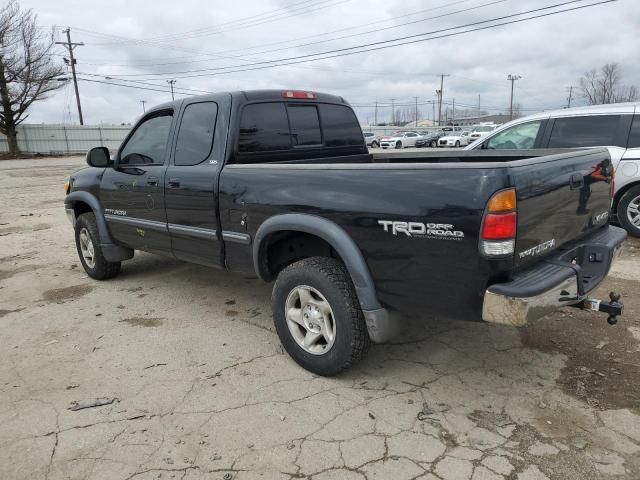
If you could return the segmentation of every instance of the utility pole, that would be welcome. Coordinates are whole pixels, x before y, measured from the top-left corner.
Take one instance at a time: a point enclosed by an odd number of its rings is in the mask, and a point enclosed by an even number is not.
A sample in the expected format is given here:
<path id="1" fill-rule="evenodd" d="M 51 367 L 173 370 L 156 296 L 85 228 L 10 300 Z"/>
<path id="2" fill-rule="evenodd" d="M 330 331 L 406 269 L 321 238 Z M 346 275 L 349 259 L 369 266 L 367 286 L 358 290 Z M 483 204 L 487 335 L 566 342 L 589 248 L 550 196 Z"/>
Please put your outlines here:
<path id="1" fill-rule="evenodd" d="M 432 114 L 433 124 L 435 124 L 435 101 L 432 101 Z"/>
<path id="2" fill-rule="evenodd" d="M 574 88 L 577 88 L 574 86 L 568 86 L 569 90 L 568 99 L 567 108 L 570 108 L 571 107 L 572 97 L 572 93 Z"/>
<path id="3" fill-rule="evenodd" d="M 391 105 L 392 110 L 391 114 L 391 122 L 392 126 L 395 126 L 395 99 L 391 99 Z"/>
<path id="4" fill-rule="evenodd" d="M 74 58 L 73 51 L 76 46 L 84 46 L 84 42 L 76 43 L 71 42 L 70 31 L 69 27 L 62 32 L 66 34 L 67 38 L 67 42 L 54 42 L 57 44 L 65 46 L 69 53 L 69 59 L 64 59 L 66 63 L 70 63 L 72 71 L 72 75 L 74 84 L 79 120 L 80 125 L 84 125 L 80 99 L 75 67 L 76 63 L 76 59 Z"/>
<path id="5" fill-rule="evenodd" d="M 481 97 L 479 93 L 478 96 L 478 108 L 477 115 L 479 120 L 481 113 L 480 115 L 481 109 Z"/>
<path id="6" fill-rule="evenodd" d="M 510 107 L 510 120 L 513 120 L 513 101 L 514 85 L 515 81 L 516 81 L 522 78 L 520 75 L 515 75 L 509 74 L 507 78 L 507 80 L 511 82 L 511 86 Z"/>
<path id="7" fill-rule="evenodd" d="M 376 99 L 375 103 L 374 118 L 374 125 L 378 126 L 378 102 Z"/>
<path id="8" fill-rule="evenodd" d="M 174 84 L 178 81 L 174 79 L 170 79 L 172 80 L 167 80 L 167 82 L 170 86 L 171 90 L 172 100 L 175 100 L 174 95 Z"/>
<path id="9" fill-rule="evenodd" d="M 415 101 L 415 126 L 417 129 L 418 125 L 418 96 L 414 97 Z"/>
<path id="10" fill-rule="evenodd" d="M 443 85 L 444 77 L 448 77 L 450 75 L 442 73 L 440 76 L 441 78 L 440 89 L 435 91 L 439 97 L 438 118 L 438 126 L 442 125 L 441 124 L 442 107 L 443 93 Z"/>
<path id="11" fill-rule="evenodd" d="M 143 110 L 143 114 L 147 112 L 146 111 L 145 105 L 147 101 L 145 100 L 140 100 L 140 102 L 142 105 Z"/>
<path id="12" fill-rule="evenodd" d="M 452 120 L 451 120 L 454 125 L 455 123 L 455 98 L 453 98 L 452 111 Z"/>

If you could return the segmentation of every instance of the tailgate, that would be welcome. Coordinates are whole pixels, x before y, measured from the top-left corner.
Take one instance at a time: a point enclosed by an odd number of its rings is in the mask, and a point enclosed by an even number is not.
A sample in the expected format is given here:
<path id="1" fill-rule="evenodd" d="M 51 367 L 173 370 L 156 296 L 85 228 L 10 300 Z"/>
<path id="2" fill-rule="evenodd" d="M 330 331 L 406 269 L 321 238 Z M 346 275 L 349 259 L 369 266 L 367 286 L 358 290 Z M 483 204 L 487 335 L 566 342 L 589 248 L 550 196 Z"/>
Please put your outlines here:
<path id="1" fill-rule="evenodd" d="M 611 201 L 611 185 L 613 178 L 613 170 L 608 150 L 604 149 L 571 152 L 521 161 L 522 165 L 514 166 L 511 172 L 511 182 L 516 187 L 517 197 L 518 223 L 515 250 L 515 266 L 524 266 L 535 262 L 567 243 L 583 236 L 608 223 L 608 218 Z"/>

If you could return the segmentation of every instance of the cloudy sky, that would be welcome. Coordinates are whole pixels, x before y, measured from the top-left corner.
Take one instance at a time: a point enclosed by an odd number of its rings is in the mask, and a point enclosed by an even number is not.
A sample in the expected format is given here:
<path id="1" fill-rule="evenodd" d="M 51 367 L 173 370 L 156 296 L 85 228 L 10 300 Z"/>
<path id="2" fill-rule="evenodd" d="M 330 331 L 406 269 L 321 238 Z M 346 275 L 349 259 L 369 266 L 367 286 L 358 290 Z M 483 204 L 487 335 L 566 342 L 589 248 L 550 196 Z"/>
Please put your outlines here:
<path id="1" fill-rule="evenodd" d="M 58 40 L 65 40 L 62 29 L 71 26 L 72 41 L 86 44 L 75 50 L 85 124 L 133 122 L 142 112 L 141 99 L 149 106 L 171 100 L 167 79 L 176 79 L 176 98 L 194 93 L 259 88 L 298 88 L 336 93 L 350 101 L 363 122 L 374 121 L 374 102 L 379 102 L 378 121 L 389 120 L 391 98 L 400 106 L 412 104 L 418 96 L 422 118 L 430 118 L 440 73 L 445 73 L 444 102 L 451 105 L 455 99 L 456 109 L 477 108 L 479 94 L 482 109 L 496 114 L 508 109 L 510 85 L 506 78 L 509 73 L 523 76 L 515 85 L 515 99 L 525 113 L 565 106 L 569 85 L 577 85 L 582 72 L 615 61 L 623 67 L 625 84 L 640 85 L 640 67 L 637 63 L 640 14 L 637 0 L 623 0 L 514 24 L 441 38 L 435 37 L 598 2 L 594 0 L 568 2 L 564 0 L 253 0 L 230 1 L 210 0 L 108 0 L 21 0 L 21 6 L 35 10 L 40 26 L 56 26 Z M 33 107 L 29 122 L 78 123 L 72 84 Z M 332 51 L 328 56 L 429 38 L 430 40 L 274 68 L 262 68 L 276 64 L 318 58 L 312 55 Z M 566 5 L 517 16 L 513 15 L 562 3 Z M 61 62 L 65 49 L 58 47 L 56 59 Z M 382 42 L 412 36 L 402 41 Z M 579 94 L 573 103 L 581 104 Z M 368 44 L 376 45 L 344 50 Z"/>

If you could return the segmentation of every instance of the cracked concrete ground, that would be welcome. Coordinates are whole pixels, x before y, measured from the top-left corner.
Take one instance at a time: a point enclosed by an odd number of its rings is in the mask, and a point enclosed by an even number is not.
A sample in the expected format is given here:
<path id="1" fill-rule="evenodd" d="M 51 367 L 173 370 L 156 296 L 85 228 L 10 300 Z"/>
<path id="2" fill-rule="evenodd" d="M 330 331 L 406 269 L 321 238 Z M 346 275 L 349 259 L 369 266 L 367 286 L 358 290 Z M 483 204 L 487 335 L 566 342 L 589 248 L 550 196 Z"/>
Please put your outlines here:
<path id="1" fill-rule="evenodd" d="M 613 287 L 625 294 L 626 313 L 619 325 L 610 328 L 601 316 L 567 308 L 525 329 L 434 319 L 413 319 L 404 335 L 392 345 L 374 346 L 363 362 L 337 378 L 319 378 L 299 368 L 282 350 L 272 325 L 269 303 L 271 287 L 253 279 L 144 254 L 125 264 L 121 276 L 102 284 L 87 278 L 80 266 L 62 204 L 62 185 L 70 172 L 83 165 L 81 157 L 0 162 L 0 326 L 0 479 L 292 479 L 439 479 L 443 480 L 640 478 L 640 329 L 638 293 L 640 241 L 629 241 L 620 263 L 598 292 L 602 295 Z M 71 402 L 102 398 L 107 405 L 70 411 Z"/>

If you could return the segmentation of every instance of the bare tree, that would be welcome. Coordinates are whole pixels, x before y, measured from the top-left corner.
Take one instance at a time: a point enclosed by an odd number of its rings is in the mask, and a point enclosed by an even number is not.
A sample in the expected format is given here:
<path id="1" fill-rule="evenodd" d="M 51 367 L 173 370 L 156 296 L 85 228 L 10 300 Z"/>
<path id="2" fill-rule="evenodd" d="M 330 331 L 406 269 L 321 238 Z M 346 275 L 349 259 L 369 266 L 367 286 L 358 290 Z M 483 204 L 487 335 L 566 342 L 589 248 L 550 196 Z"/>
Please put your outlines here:
<path id="1" fill-rule="evenodd" d="M 53 30 L 49 36 L 36 25 L 37 17 L 31 10 L 22 10 L 16 0 L 10 0 L 0 11 L 0 133 L 6 134 L 10 153 L 19 153 L 16 132 L 16 127 L 28 117 L 27 110 L 35 102 L 45 98 L 51 93 L 65 84 L 56 78 L 65 73 L 64 68 L 53 61 L 51 54 L 53 47 Z"/>
<path id="2" fill-rule="evenodd" d="M 633 101 L 638 100 L 638 90 L 636 86 L 628 86 L 622 85 L 622 70 L 616 62 L 610 64 L 606 64 L 599 70 L 593 69 L 585 73 L 580 80 L 580 87 L 582 95 L 590 105 L 603 104 Z"/>

